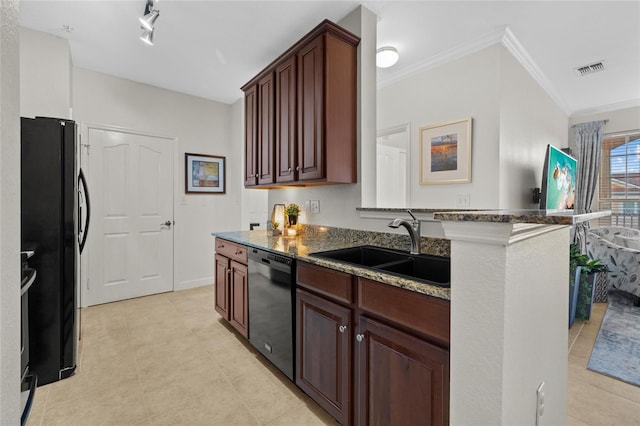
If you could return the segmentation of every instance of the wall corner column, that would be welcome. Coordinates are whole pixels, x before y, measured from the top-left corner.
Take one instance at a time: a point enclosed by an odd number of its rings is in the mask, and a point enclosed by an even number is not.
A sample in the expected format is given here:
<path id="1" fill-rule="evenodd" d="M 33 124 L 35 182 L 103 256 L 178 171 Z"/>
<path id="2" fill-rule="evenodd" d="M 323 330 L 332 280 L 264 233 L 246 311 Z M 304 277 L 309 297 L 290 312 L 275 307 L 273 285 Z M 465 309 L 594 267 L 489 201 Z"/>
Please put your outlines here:
<path id="1" fill-rule="evenodd" d="M 569 225 L 544 225 L 458 221 L 442 221 L 445 237 L 451 240 L 451 312 L 450 423 L 454 425 L 475 424 L 505 424 L 536 425 L 536 389 L 544 381 L 545 396 L 544 411 L 539 424 L 565 424 L 567 416 L 568 294 Z"/>

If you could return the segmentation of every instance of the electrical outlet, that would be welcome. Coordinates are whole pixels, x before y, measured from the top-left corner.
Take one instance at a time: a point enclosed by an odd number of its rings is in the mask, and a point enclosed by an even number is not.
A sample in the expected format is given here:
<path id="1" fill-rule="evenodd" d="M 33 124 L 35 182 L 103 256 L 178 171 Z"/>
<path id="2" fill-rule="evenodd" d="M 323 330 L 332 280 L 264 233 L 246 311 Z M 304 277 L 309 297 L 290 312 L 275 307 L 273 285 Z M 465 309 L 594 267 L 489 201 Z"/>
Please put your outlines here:
<path id="1" fill-rule="evenodd" d="M 320 205 L 319 200 L 311 200 L 310 203 L 310 211 L 315 214 L 320 212 Z"/>
<path id="2" fill-rule="evenodd" d="M 545 397 L 544 388 L 545 383 L 542 381 L 536 391 L 536 426 L 539 426 L 540 422 L 540 417 L 542 417 L 544 413 L 544 401 Z"/>
<path id="3" fill-rule="evenodd" d="M 457 194 L 456 199 L 456 207 L 459 208 L 469 208 L 470 206 L 470 194 L 466 193 L 467 194 Z"/>

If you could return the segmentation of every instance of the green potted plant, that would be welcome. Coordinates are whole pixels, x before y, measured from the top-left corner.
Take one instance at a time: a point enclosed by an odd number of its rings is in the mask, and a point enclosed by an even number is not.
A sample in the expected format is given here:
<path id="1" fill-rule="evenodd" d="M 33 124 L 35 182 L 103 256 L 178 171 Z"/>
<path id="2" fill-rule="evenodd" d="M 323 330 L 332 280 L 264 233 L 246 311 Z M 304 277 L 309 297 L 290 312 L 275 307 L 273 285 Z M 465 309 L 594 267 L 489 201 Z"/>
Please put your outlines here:
<path id="1" fill-rule="evenodd" d="M 597 272 L 608 272 L 607 266 L 601 263 L 600 259 L 591 259 L 588 255 L 581 252 L 576 244 L 571 244 L 570 249 L 570 284 L 569 301 L 570 305 L 569 310 L 569 326 L 571 327 L 575 319 L 584 320 L 588 320 L 590 316 L 593 297 L 595 287 L 594 283 Z"/>
<path id="2" fill-rule="evenodd" d="M 292 226 L 297 224 L 298 215 L 300 211 L 300 207 L 296 204 L 295 203 L 291 203 L 287 205 L 285 209 L 285 213 L 288 217 L 289 225 Z"/>
<path id="3" fill-rule="evenodd" d="M 273 223 L 272 221 L 273 235 L 276 236 L 280 235 L 280 233 L 279 229 L 280 223 L 276 221 L 274 221 Z"/>

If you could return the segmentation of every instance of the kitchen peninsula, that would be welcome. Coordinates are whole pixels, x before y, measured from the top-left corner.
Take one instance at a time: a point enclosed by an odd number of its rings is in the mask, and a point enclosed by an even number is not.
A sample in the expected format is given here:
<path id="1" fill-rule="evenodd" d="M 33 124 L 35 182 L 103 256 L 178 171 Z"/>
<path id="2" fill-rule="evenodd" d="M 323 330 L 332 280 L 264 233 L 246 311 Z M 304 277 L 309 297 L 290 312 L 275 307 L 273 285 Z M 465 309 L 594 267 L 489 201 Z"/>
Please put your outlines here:
<path id="1" fill-rule="evenodd" d="M 545 405 L 540 424 L 566 423 L 567 403 L 567 338 L 568 270 L 567 266 L 570 225 L 606 216 L 609 212 L 575 215 L 567 211 L 487 211 L 434 213 L 434 219 L 441 221 L 446 239 L 450 240 L 451 274 L 451 290 L 416 284 L 400 283 L 401 287 L 450 301 L 450 337 L 449 424 L 535 424 L 536 390 L 544 382 Z M 215 233 L 217 237 L 233 240 L 249 246 L 258 246 L 312 263 L 320 263 L 319 259 L 308 256 L 315 251 L 368 244 L 384 246 L 386 241 L 364 241 L 360 238 L 346 239 L 339 242 L 326 239 L 328 245 L 323 247 L 313 246 L 309 235 L 294 238 L 268 237 L 265 231 L 235 233 Z M 438 255 L 446 254 L 447 241 L 422 238 L 423 249 L 432 242 Z M 399 285 L 393 278 L 386 278 L 380 274 L 374 279 L 394 285 Z M 331 267 L 329 261 L 321 266 Z M 349 273 L 362 273 L 350 269 Z"/>

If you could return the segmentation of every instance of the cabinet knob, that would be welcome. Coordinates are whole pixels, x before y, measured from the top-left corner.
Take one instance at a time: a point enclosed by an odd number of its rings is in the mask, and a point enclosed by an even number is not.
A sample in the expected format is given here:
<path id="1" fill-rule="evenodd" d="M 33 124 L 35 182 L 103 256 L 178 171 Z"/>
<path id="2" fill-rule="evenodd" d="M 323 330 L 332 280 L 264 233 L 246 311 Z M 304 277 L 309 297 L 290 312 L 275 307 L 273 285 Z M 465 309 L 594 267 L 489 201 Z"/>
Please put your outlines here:
<path id="1" fill-rule="evenodd" d="M 356 335 L 356 339 L 358 342 L 362 342 L 364 338 L 364 335 L 362 334 L 358 334 Z"/>
<path id="2" fill-rule="evenodd" d="M 300 171 L 301 169 L 300 165 L 299 167 L 298 165 L 296 168 L 296 171 Z"/>
<path id="3" fill-rule="evenodd" d="M 340 325 L 339 328 L 340 333 L 344 333 L 346 331 L 347 327 L 348 326 Z"/>
<path id="4" fill-rule="evenodd" d="M 260 175 L 256 173 L 255 176 L 255 178 L 258 178 L 259 176 Z"/>
<path id="5" fill-rule="evenodd" d="M 292 168 L 290 166 L 288 169 L 289 174 L 290 173 L 292 172 Z"/>

